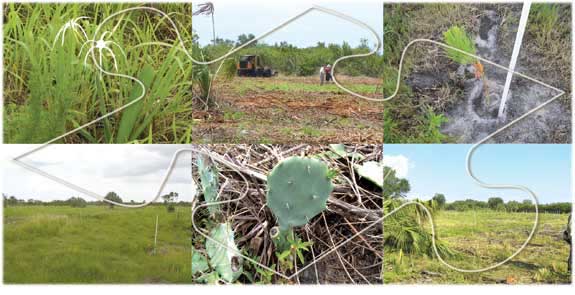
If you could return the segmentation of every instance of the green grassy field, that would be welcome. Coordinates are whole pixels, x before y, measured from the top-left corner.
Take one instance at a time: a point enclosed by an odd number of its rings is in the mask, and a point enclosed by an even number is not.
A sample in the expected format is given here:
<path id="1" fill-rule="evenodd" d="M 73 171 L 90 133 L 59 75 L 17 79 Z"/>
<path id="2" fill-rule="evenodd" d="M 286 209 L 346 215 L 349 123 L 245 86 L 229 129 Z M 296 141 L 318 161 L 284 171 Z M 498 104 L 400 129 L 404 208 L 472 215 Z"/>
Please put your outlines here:
<path id="1" fill-rule="evenodd" d="M 189 283 L 191 274 L 190 266 L 191 252 L 191 231 L 190 208 L 183 206 L 177 208 L 175 213 L 168 213 L 164 206 L 155 206 L 138 209 L 112 208 L 92 205 L 85 208 L 74 208 L 62 206 L 20 206 L 4 208 L 4 283 Z M 156 214 L 159 218 L 157 249 L 154 255 L 154 234 Z"/>
<path id="2" fill-rule="evenodd" d="M 441 283 L 445 284 L 492 283 L 524 284 L 529 283 L 569 283 L 571 276 L 567 269 L 567 260 L 570 250 L 568 245 L 562 238 L 562 233 L 566 226 L 568 214 L 541 214 L 538 232 L 526 249 L 507 264 L 488 272 L 469 274 L 452 271 L 443 265 L 435 258 L 416 256 L 387 251 L 385 253 L 384 282 L 389 283 Z M 528 235 L 534 217 L 534 213 L 504 213 L 492 211 L 469 211 L 465 212 L 443 211 L 436 216 L 435 221 L 438 236 L 453 250 L 458 252 L 458 256 L 446 259 L 451 264 L 461 268 L 470 269 L 485 267 L 504 259 L 514 252 L 521 245 Z"/>
<path id="3" fill-rule="evenodd" d="M 265 81 L 260 80 L 248 81 L 235 85 L 235 90 L 241 95 L 249 91 L 257 91 L 259 90 L 268 92 L 271 91 L 294 92 L 308 92 L 311 94 L 319 92 L 344 94 L 345 92 L 334 84 L 319 85 L 318 83 L 313 84 L 309 83 L 302 83 L 287 81 L 281 81 L 273 83 L 265 83 Z M 377 85 L 371 84 L 354 84 L 345 86 L 352 91 L 369 95 L 377 92 Z"/>

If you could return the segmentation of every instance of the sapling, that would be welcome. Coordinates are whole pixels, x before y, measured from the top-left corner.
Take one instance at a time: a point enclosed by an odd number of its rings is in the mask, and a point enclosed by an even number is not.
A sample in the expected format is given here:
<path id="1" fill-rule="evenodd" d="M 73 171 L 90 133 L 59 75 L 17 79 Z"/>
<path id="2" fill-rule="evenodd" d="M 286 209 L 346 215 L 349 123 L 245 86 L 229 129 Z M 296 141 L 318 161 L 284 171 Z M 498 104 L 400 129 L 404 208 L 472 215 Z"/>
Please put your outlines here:
<path id="1" fill-rule="evenodd" d="M 443 34 L 445 43 L 450 46 L 471 54 L 476 55 L 476 49 L 474 44 L 472 40 L 467 35 L 464 29 L 457 26 L 453 26 Z M 461 52 L 451 49 L 447 49 L 447 54 L 449 58 L 458 63 L 462 65 L 467 65 L 472 64 L 475 68 L 475 77 L 478 79 L 482 78 L 484 73 L 483 66 L 478 59 L 472 56 L 467 55 Z"/>
<path id="2" fill-rule="evenodd" d="M 444 32 L 444 40 L 446 44 L 450 46 L 471 54 L 475 55 L 477 54 L 474 42 L 469 38 L 464 29 L 457 26 L 452 26 L 448 31 Z M 452 49 L 447 49 L 447 54 L 450 59 L 462 65 L 467 65 L 472 64 L 475 69 L 475 78 L 485 80 L 485 76 L 483 64 L 477 58 Z M 488 95 L 484 95 L 487 99 L 486 104 L 490 104 Z M 485 86 L 484 93 L 488 90 Z"/>

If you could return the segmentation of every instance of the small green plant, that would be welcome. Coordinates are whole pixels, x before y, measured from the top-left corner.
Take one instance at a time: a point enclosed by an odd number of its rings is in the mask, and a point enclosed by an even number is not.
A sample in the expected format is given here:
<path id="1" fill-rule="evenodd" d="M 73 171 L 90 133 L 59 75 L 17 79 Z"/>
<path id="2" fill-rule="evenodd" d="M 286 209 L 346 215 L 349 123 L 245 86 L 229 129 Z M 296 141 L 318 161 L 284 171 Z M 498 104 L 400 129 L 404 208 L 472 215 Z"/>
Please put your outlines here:
<path id="1" fill-rule="evenodd" d="M 259 273 L 260 279 L 259 284 L 265 284 L 263 285 L 271 284 L 273 281 L 273 277 L 275 273 L 271 271 L 261 268 L 260 268 L 256 266 L 256 271 L 258 275 Z M 274 264 L 273 263 L 270 267 L 271 269 L 275 269 L 276 265 Z"/>
<path id="2" fill-rule="evenodd" d="M 303 242 L 293 231 L 294 227 L 305 225 L 315 216 L 325 210 L 327 201 L 333 189 L 333 185 L 331 181 L 334 176 L 325 163 L 313 158 L 291 157 L 276 165 L 268 175 L 267 198 L 267 205 L 276 216 L 279 226 L 271 228 L 270 234 L 275 246 L 280 268 L 284 270 L 292 270 L 298 258 L 304 264 L 303 252 L 308 250 L 312 242 Z"/>
<path id="3" fill-rule="evenodd" d="M 202 65 L 196 65 L 193 69 L 192 79 L 194 88 L 197 90 L 197 97 L 202 100 L 204 104 L 206 109 L 208 109 L 215 106 L 215 102 L 210 92 L 211 89 L 212 77 L 210 74 L 209 67 Z"/>
<path id="4" fill-rule="evenodd" d="M 303 134 L 309 136 L 313 137 L 317 137 L 321 135 L 321 132 L 313 127 L 309 126 L 304 126 L 302 129 Z"/>
<path id="5" fill-rule="evenodd" d="M 420 128 L 420 138 L 423 142 L 430 143 L 441 143 L 448 139 L 448 137 L 440 131 L 442 124 L 448 122 L 448 119 L 442 114 L 436 114 L 430 106 L 426 111 L 422 119 L 424 123 Z"/>
<path id="6" fill-rule="evenodd" d="M 467 35 L 464 29 L 457 26 L 452 26 L 448 31 L 444 32 L 444 40 L 446 44 L 450 46 L 461 50 L 471 54 L 476 54 L 476 50 L 475 46 L 473 42 Z M 449 58 L 458 63 L 464 65 L 476 63 L 477 59 L 452 49 L 447 49 L 447 54 Z"/>
<path id="7" fill-rule="evenodd" d="M 298 237 L 292 234 L 288 236 L 287 243 L 289 246 L 289 248 L 281 252 L 280 253 L 276 252 L 276 256 L 278 257 L 278 261 L 281 269 L 286 270 L 291 270 L 295 267 L 296 258 L 300 261 L 301 265 L 305 263 L 305 259 L 303 255 L 304 252 L 309 251 L 309 247 L 313 244 L 311 241 L 304 242 Z"/>
<path id="8" fill-rule="evenodd" d="M 224 119 L 227 121 L 238 121 L 244 117 L 245 115 L 245 113 L 243 112 L 225 112 L 224 115 Z"/>
<path id="9" fill-rule="evenodd" d="M 544 4 L 541 3 L 537 4 L 533 4 L 531 11 L 532 27 L 536 35 L 536 41 L 541 45 L 551 40 L 551 36 L 560 18 L 559 7 L 557 4 Z"/>
<path id="10" fill-rule="evenodd" d="M 474 44 L 472 40 L 467 35 L 464 29 L 457 26 L 452 26 L 449 30 L 444 33 L 444 40 L 446 44 L 450 46 L 461 50 L 468 53 L 476 55 L 476 49 Z M 472 64 L 475 68 L 475 75 L 476 79 L 482 78 L 484 74 L 484 70 L 483 66 L 478 59 L 472 56 L 467 55 L 461 52 L 451 49 L 447 49 L 447 54 L 449 58 L 458 63 L 463 65 L 467 65 Z"/>
<path id="11" fill-rule="evenodd" d="M 236 76 L 237 72 L 236 62 L 233 58 L 229 58 L 225 60 L 221 66 L 220 74 L 225 80 L 229 81 L 233 79 Z"/>

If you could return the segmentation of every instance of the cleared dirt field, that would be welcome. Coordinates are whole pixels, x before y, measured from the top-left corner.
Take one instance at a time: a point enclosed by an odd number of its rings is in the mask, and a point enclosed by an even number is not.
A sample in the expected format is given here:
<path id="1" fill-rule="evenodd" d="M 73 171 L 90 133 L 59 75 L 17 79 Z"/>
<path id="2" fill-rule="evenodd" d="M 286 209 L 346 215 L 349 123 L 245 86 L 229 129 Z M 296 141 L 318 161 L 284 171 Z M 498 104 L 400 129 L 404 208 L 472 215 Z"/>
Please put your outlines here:
<path id="1" fill-rule="evenodd" d="M 213 90 L 217 99 L 218 107 L 208 111 L 194 109 L 193 140 L 197 143 L 300 143 L 331 143 L 335 142 L 356 143 L 381 143 L 383 139 L 383 114 L 382 103 L 369 101 L 357 98 L 345 92 L 332 83 L 320 85 L 317 77 L 288 77 L 281 76 L 270 78 L 235 78 L 231 81 L 215 81 Z M 340 77 L 338 81 L 353 91 L 372 97 L 381 97 L 381 82 L 378 78 L 360 77 Z"/>

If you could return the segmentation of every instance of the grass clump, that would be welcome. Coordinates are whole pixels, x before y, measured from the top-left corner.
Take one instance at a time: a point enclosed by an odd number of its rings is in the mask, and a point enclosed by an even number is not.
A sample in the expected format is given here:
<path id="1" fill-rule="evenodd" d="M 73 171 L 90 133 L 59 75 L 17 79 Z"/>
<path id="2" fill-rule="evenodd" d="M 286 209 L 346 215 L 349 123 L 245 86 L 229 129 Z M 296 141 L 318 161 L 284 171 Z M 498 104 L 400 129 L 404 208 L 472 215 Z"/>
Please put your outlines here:
<path id="1" fill-rule="evenodd" d="M 550 41 L 552 33 L 555 27 L 558 23 L 560 18 L 559 5 L 553 4 L 533 4 L 530 15 L 532 23 L 536 24 L 535 29 L 537 37 L 542 41 Z"/>
<path id="2" fill-rule="evenodd" d="M 139 97 L 142 90 L 135 82 L 125 78 L 113 77 L 99 73 L 89 55 L 84 65 L 85 57 L 90 45 L 80 48 L 85 41 L 84 35 L 70 29 L 66 31 L 60 30 L 68 21 L 82 16 L 91 17 L 77 20 L 89 39 L 93 38 L 97 27 L 103 19 L 113 13 L 135 5 L 101 3 L 95 4 L 71 3 L 11 3 L 3 6 L 7 17 L 3 30 L 4 50 L 4 137 L 6 143 L 42 143 L 102 116 Z M 119 45 L 112 47 L 114 57 L 110 51 L 103 55 L 102 68 L 134 77 L 148 77 L 146 94 L 141 101 L 118 113 L 62 139 L 60 143 L 119 143 L 134 142 L 179 143 L 180 139 L 187 137 L 191 107 L 189 82 L 193 65 L 178 46 L 173 47 L 157 46 L 154 42 L 172 42 L 164 38 L 172 35 L 173 29 L 161 21 L 161 15 L 149 12 L 133 11 L 114 18 L 103 26 L 100 32 L 109 31 L 114 33 L 106 36 L 106 41 L 113 41 Z M 192 40 L 191 31 L 183 28 L 191 27 L 190 4 L 149 4 L 154 7 L 166 12 L 179 12 L 172 15 L 184 40 Z"/>

